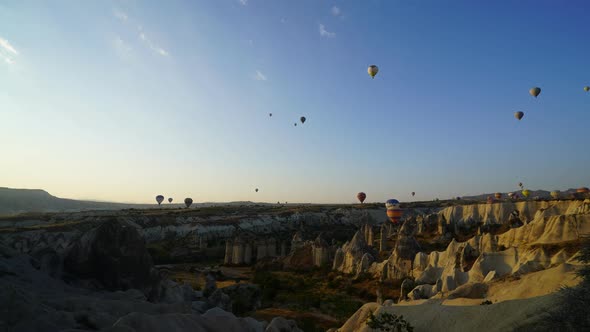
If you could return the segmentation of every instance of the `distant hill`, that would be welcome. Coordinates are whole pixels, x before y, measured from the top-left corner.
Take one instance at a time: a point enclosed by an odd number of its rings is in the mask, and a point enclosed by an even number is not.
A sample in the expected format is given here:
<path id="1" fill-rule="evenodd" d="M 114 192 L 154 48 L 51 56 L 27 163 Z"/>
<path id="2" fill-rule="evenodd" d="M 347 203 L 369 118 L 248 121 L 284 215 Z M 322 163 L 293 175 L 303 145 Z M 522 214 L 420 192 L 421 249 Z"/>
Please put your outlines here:
<path id="1" fill-rule="evenodd" d="M 142 204 L 133 204 L 104 202 L 86 201 L 60 198 L 56 197 L 41 189 L 16 189 L 0 187 L 0 215 L 10 215 L 28 212 L 67 212 L 85 210 L 108 210 L 130 208 L 139 208 L 154 207 L 154 205 Z"/>
<path id="2" fill-rule="evenodd" d="M 530 190 L 529 198 L 533 198 L 538 197 L 542 199 L 551 199 L 550 191 L 542 190 Z M 489 195 L 493 197 L 495 193 L 486 193 L 488 194 L 483 194 L 471 196 L 462 196 L 461 198 L 466 200 L 485 201 Z M 570 195 L 576 192 L 576 189 L 569 189 L 564 191 L 560 191 L 560 196 L 564 198 L 569 198 Z M 522 194 L 520 190 L 516 190 L 512 193 L 518 194 L 522 198 Z M 508 197 L 508 192 L 502 192 L 502 196 L 505 198 Z"/>
<path id="3" fill-rule="evenodd" d="M 0 187 L 0 215 L 12 215 L 33 212 L 69 212 L 89 210 L 115 210 L 135 208 L 135 209 L 158 208 L 154 199 L 154 204 L 141 204 L 121 203 L 107 202 L 87 201 L 61 198 L 51 195 L 47 191 L 39 189 L 17 189 Z M 270 203 L 259 203 L 248 201 L 237 201 L 233 202 L 216 202 L 192 203 L 191 208 L 211 206 L 231 206 L 235 207 L 257 205 L 275 205 Z M 175 208 L 184 207 L 184 198 L 173 204 L 162 203 L 162 208 Z"/>

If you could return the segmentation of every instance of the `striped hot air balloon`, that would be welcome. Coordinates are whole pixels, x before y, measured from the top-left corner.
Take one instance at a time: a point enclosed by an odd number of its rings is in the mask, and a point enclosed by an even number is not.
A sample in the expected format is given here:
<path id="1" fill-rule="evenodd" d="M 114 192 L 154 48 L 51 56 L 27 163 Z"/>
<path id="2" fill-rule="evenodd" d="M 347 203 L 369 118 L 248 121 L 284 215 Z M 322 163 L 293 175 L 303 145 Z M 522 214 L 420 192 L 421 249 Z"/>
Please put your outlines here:
<path id="1" fill-rule="evenodd" d="M 362 204 L 366 198 L 366 194 L 364 192 L 360 192 L 357 194 L 357 198 L 361 203 Z"/>
<path id="2" fill-rule="evenodd" d="M 399 224 L 402 214 L 402 210 L 400 209 L 388 209 L 387 211 L 387 215 L 390 220 L 393 224 Z"/>
<path id="3" fill-rule="evenodd" d="M 400 204 L 398 200 L 394 199 L 390 199 L 385 203 L 387 211 L 387 213 L 386 211 L 388 217 L 392 223 L 397 225 L 400 221 L 403 213 L 402 209 L 400 208 Z"/>

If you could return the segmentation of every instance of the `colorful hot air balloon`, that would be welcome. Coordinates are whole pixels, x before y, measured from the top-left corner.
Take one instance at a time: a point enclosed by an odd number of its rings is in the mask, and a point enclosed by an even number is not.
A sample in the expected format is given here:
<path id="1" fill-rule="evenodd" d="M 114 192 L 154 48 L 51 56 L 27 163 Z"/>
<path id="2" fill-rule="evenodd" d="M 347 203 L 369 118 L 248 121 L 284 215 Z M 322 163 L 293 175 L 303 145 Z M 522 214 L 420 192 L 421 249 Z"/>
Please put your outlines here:
<path id="1" fill-rule="evenodd" d="M 374 80 L 374 78 L 377 74 L 379 70 L 377 66 L 375 65 L 370 65 L 368 68 L 368 73 Z"/>
<path id="2" fill-rule="evenodd" d="M 307 119 L 303 116 L 299 118 L 301 119 L 300 120 L 302 124 L 304 124 L 306 120 Z"/>
<path id="3" fill-rule="evenodd" d="M 553 199 L 555 199 L 559 198 L 560 192 L 557 190 L 553 190 L 555 191 L 551 191 L 550 194 Z"/>
<path id="4" fill-rule="evenodd" d="M 586 187 L 581 187 L 576 190 L 577 193 L 586 194 L 590 192 L 590 189 Z"/>
<path id="5" fill-rule="evenodd" d="M 402 210 L 400 209 L 388 209 L 387 212 L 386 211 L 388 217 L 393 224 L 399 224 L 402 214 Z"/>
<path id="6" fill-rule="evenodd" d="M 514 117 L 519 120 L 521 120 L 523 118 L 524 114 L 523 112 L 519 111 L 514 113 Z"/>
<path id="7" fill-rule="evenodd" d="M 536 97 L 541 93 L 541 89 L 538 87 L 534 87 L 530 89 L 529 92 L 532 96 Z"/>
<path id="8" fill-rule="evenodd" d="M 164 196 L 162 195 L 157 195 L 156 198 L 156 200 L 159 206 L 164 200 Z"/>
<path id="9" fill-rule="evenodd" d="M 188 209 L 192 204 L 193 202 L 192 198 L 185 198 L 184 201 L 185 204 Z"/>
<path id="10" fill-rule="evenodd" d="M 400 204 L 398 200 L 394 199 L 390 199 L 385 203 L 386 209 L 396 208 L 399 208 Z"/>
<path id="11" fill-rule="evenodd" d="M 173 199 L 174 198 L 168 198 L 168 202 L 171 203 L 172 203 Z"/>
<path id="12" fill-rule="evenodd" d="M 523 189 L 525 190 L 522 190 L 522 193 L 524 197 L 529 197 L 530 193 L 531 192 L 527 189 Z"/>
<path id="13" fill-rule="evenodd" d="M 402 211 L 400 207 L 399 201 L 395 199 L 390 199 L 385 203 L 387 211 L 387 215 L 392 223 L 397 224 L 398 224 L 400 220 L 402 215 Z"/>
<path id="14" fill-rule="evenodd" d="M 414 196 L 415 196 L 415 192 L 411 192 L 411 195 Z"/>
<path id="15" fill-rule="evenodd" d="M 494 194 L 494 197 L 498 200 L 500 200 L 502 198 L 502 194 L 498 192 Z"/>
<path id="16" fill-rule="evenodd" d="M 357 198 L 361 203 L 362 204 L 366 198 L 366 194 L 364 192 L 360 192 L 357 194 Z"/>
<path id="17" fill-rule="evenodd" d="M 584 89 L 585 93 L 586 92 L 590 91 L 590 86 L 585 86 Z"/>

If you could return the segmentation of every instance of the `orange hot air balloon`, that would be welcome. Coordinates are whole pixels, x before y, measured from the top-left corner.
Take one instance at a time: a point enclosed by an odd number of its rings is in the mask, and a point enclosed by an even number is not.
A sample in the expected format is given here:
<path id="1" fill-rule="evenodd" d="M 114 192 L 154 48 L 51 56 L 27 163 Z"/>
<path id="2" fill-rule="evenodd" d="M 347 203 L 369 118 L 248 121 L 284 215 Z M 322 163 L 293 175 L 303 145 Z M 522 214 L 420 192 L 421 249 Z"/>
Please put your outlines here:
<path id="1" fill-rule="evenodd" d="M 502 194 L 498 192 L 494 194 L 494 197 L 499 200 L 500 199 L 502 198 Z"/>
<path id="2" fill-rule="evenodd" d="M 364 192 L 360 192 L 357 194 L 357 198 L 361 203 L 362 204 L 366 198 L 366 194 Z"/>
<path id="3" fill-rule="evenodd" d="M 402 214 L 402 210 L 399 208 L 395 209 L 388 209 L 387 211 L 387 215 L 392 223 L 395 224 L 399 224 Z"/>

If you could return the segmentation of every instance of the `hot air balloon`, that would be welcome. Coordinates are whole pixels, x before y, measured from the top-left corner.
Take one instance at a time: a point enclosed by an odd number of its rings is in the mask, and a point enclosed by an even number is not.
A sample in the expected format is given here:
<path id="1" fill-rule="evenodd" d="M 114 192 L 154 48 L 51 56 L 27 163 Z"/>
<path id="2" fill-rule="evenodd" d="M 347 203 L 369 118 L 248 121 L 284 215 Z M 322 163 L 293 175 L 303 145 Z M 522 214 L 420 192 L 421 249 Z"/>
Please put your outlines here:
<path id="1" fill-rule="evenodd" d="M 160 195 L 157 195 L 156 198 L 156 200 L 159 206 L 164 200 L 164 196 Z"/>
<path id="2" fill-rule="evenodd" d="M 553 199 L 555 199 L 559 198 L 560 192 L 557 190 L 553 191 L 551 191 L 550 194 Z"/>
<path id="3" fill-rule="evenodd" d="M 361 203 L 362 204 L 366 198 L 366 194 L 364 192 L 360 192 L 357 194 L 357 198 Z"/>
<path id="4" fill-rule="evenodd" d="M 299 118 L 301 119 L 300 120 L 302 124 L 304 124 L 306 120 L 307 119 L 303 116 Z"/>
<path id="5" fill-rule="evenodd" d="M 394 199 L 390 199 L 385 203 L 386 209 L 399 208 L 400 204 L 398 200 Z"/>
<path id="6" fill-rule="evenodd" d="M 173 199 L 174 198 L 168 198 L 168 202 L 171 203 L 172 203 Z"/>
<path id="7" fill-rule="evenodd" d="M 184 201 L 185 204 L 188 209 L 192 204 L 193 202 L 192 198 L 185 198 Z"/>
<path id="8" fill-rule="evenodd" d="M 297 123 L 294 123 L 294 126 L 297 126 Z"/>
<path id="9" fill-rule="evenodd" d="M 260 190 L 257 188 L 256 187 L 255 192 L 258 192 Z"/>
<path id="10" fill-rule="evenodd" d="M 400 207 L 399 201 L 395 199 L 389 199 L 385 204 L 387 211 L 387 215 L 392 223 L 397 224 L 398 224 L 400 220 L 402 215 L 402 211 Z"/>
<path id="11" fill-rule="evenodd" d="M 269 117 L 272 117 L 272 113 L 269 113 Z"/>
<path id="12" fill-rule="evenodd" d="M 514 193 L 511 192 L 507 194 L 510 199 L 511 197 L 511 200 L 514 196 Z"/>
<path id="13" fill-rule="evenodd" d="M 411 195 L 414 196 L 415 196 L 415 192 L 411 192 Z"/>
<path id="14" fill-rule="evenodd" d="M 500 200 L 502 198 L 502 194 L 498 192 L 494 194 L 494 197 L 498 200 Z"/>
<path id="15" fill-rule="evenodd" d="M 519 120 L 521 120 L 523 118 L 524 114 L 523 112 L 519 111 L 514 113 L 514 117 Z"/>
<path id="16" fill-rule="evenodd" d="M 377 74 L 379 70 L 377 66 L 375 65 L 370 65 L 368 68 L 368 73 L 374 80 L 374 78 Z"/>
<path id="17" fill-rule="evenodd" d="M 521 182 L 519 182 L 518 185 L 522 190 L 523 188 L 523 183 Z"/>
<path id="18" fill-rule="evenodd" d="M 576 190 L 577 193 L 586 194 L 590 192 L 590 189 L 586 187 L 581 187 Z"/>
<path id="19" fill-rule="evenodd" d="M 494 200 L 492 196 L 488 196 L 487 199 L 487 204 L 491 204 L 495 201 Z"/>
<path id="20" fill-rule="evenodd" d="M 532 96 L 536 97 L 541 93 L 541 89 L 538 87 L 534 87 L 530 89 L 529 92 Z"/>
<path id="21" fill-rule="evenodd" d="M 528 197 L 530 195 L 530 191 L 528 189 L 524 189 L 523 191 L 522 189 L 522 193 L 524 197 Z"/>
<path id="22" fill-rule="evenodd" d="M 590 92 L 590 86 L 585 86 L 584 89 L 584 91 L 588 92 L 589 90 Z"/>
<path id="23" fill-rule="evenodd" d="M 399 209 L 388 209 L 386 213 L 388 217 L 393 224 L 399 224 L 402 214 L 402 210 L 398 208 Z"/>

